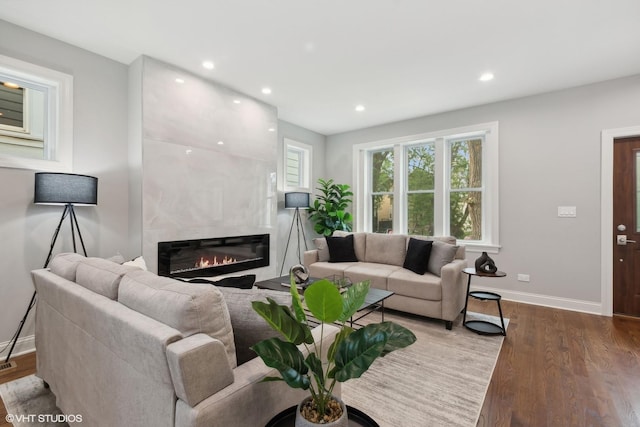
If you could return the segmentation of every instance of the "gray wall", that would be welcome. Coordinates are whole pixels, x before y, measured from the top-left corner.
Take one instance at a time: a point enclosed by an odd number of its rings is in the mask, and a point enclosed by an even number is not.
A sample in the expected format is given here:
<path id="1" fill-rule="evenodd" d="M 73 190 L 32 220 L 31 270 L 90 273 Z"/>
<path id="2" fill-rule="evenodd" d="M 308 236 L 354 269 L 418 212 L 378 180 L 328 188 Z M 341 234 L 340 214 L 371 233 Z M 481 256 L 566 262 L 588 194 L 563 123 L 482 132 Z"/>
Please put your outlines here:
<path id="1" fill-rule="evenodd" d="M 74 137 L 73 172 L 99 177 L 98 206 L 77 208 L 79 223 L 89 256 L 110 256 L 119 252 L 126 257 L 131 256 L 127 239 L 128 228 L 127 113 L 127 66 L 0 20 L 0 54 L 70 74 L 74 77 Z M 0 211 L 0 234 L 2 241 L 0 248 L 0 269 L 2 273 L 0 284 L 0 346 L 11 338 L 21 319 L 33 292 L 30 270 L 44 266 L 51 238 L 62 212 L 62 207 L 33 205 L 34 170 L 0 168 L 0 197 L 2 204 Z M 72 251 L 67 223 L 60 234 L 55 252 Z M 28 337 L 33 334 L 33 312 L 21 336 Z M 25 342 L 17 350 L 31 346 L 33 342 Z"/>
<path id="2" fill-rule="evenodd" d="M 285 121 L 279 120 L 278 126 L 278 245 L 277 269 L 279 273 L 283 264 L 283 259 L 293 219 L 293 210 L 284 209 L 284 178 L 283 174 L 284 168 L 284 138 L 311 145 L 313 151 L 311 185 L 312 193 L 316 192 L 318 178 L 326 178 L 325 171 L 325 145 L 326 137 L 322 135 Z M 284 265 L 283 274 L 287 274 L 290 267 L 298 263 L 296 229 L 294 224 L 293 232 Z M 315 248 L 311 240 L 318 235 L 313 230 L 313 225 L 308 219 L 307 210 L 300 210 L 301 217 L 308 248 Z M 300 244 L 302 253 L 306 249 L 301 236 Z M 315 198 L 311 195 L 311 202 Z"/>
<path id="3" fill-rule="evenodd" d="M 600 139 L 602 130 L 640 125 L 640 75 L 602 83 L 424 117 L 327 137 L 326 171 L 328 176 L 345 183 L 353 183 L 353 144 L 361 143 L 493 121 L 499 121 L 500 143 L 499 159 L 500 201 L 500 253 L 493 256 L 499 268 L 509 275 L 503 279 L 484 279 L 473 284 L 498 289 L 508 298 L 548 305 L 600 312 L 601 289 L 600 274 Z M 557 217 L 557 206 L 577 206 L 577 217 L 572 219 Z M 531 274 L 531 281 L 527 283 L 516 281 L 517 273 Z M 471 263 L 480 254 L 468 252 L 468 259 Z"/>

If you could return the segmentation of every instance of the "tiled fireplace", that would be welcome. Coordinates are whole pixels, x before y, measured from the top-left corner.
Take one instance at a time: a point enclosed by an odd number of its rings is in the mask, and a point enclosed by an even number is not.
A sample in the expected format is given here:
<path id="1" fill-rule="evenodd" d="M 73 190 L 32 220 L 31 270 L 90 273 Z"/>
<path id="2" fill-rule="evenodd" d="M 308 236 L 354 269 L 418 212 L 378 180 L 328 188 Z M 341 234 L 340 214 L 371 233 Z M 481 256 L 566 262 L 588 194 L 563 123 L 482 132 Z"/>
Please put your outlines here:
<path id="1" fill-rule="evenodd" d="M 269 262 L 270 241 L 269 234 L 259 234 L 255 235 L 239 236 L 163 242 L 158 242 L 158 274 L 163 276 L 188 278 L 213 276 L 268 266 Z"/>

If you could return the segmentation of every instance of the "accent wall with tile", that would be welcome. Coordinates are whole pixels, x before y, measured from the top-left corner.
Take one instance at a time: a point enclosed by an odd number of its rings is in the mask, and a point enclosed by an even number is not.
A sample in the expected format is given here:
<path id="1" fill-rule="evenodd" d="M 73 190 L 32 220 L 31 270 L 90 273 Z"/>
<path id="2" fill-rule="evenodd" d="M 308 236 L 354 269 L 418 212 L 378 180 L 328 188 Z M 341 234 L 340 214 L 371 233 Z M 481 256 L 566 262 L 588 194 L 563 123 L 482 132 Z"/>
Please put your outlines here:
<path id="1" fill-rule="evenodd" d="M 131 156 L 132 162 L 140 162 L 141 175 L 132 181 L 132 193 L 141 192 L 142 198 L 138 213 L 143 255 L 150 270 L 157 272 L 157 242 L 162 241 L 185 240 L 258 234 L 270 234 L 270 265 L 250 272 L 258 275 L 258 279 L 273 277 L 276 271 L 277 167 L 277 112 L 276 108 L 216 83 L 173 66 L 148 57 L 141 57 L 131 67 L 135 79 L 130 79 L 130 106 L 135 109 L 129 117 L 141 117 L 141 126 L 130 136 L 132 149 L 139 152 Z"/>

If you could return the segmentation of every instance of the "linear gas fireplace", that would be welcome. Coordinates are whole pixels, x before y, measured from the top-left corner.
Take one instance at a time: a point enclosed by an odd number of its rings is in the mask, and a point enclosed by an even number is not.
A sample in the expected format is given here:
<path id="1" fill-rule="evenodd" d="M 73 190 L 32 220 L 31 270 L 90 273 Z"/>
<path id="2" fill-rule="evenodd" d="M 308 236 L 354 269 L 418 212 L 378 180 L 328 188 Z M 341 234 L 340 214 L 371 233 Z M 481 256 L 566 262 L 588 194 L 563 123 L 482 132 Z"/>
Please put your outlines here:
<path id="1" fill-rule="evenodd" d="M 227 237 L 166 242 L 158 242 L 158 274 L 163 276 L 188 278 L 204 276 L 213 276 L 261 267 L 269 266 L 269 234 Z"/>

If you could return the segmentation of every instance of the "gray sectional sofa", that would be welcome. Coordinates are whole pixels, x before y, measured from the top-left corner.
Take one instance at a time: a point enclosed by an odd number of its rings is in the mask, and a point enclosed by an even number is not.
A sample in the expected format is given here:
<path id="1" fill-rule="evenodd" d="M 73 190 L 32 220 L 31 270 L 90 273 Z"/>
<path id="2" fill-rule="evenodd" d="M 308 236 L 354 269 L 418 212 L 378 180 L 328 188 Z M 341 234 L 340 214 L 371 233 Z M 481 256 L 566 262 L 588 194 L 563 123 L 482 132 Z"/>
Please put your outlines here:
<path id="1" fill-rule="evenodd" d="M 277 413 L 299 402 L 308 392 L 288 387 L 283 381 L 260 382 L 263 378 L 279 374 L 266 366 L 260 358 L 253 358 L 240 348 L 260 339 L 254 332 L 265 325 L 262 319 L 251 325 L 250 300 L 264 300 L 266 295 L 290 301 L 288 294 L 255 289 L 244 291 L 219 289 L 215 286 L 182 282 L 99 258 L 88 258 L 75 254 L 60 254 L 53 259 L 49 269 L 34 270 L 32 275 L 38 296 L 36 315 L 36 335 L 37 375 L 49 384 L 63 413 L 82 415 L 82 425 L 93 426 L 161 427 L 166 426 L 263 426 Z M 324 335 L 331 343 L 338 329 L 325 325 Z M 313 331 L 316 339 L 320 337 L 320 328 Z M 248 340 L 244 333 L 254 334 Z"/>
<path id="2" fill-rule="evenodd" d="M 336 231 L 333 236 L 342 237 L 352 234 L 355 254 L 357 261 L 345 262 L 330 262 L 330 254 L 324 238 L 315 239 L 316 249 L 305 252 L 304 263 L 312 277 L 320 278 L 335 276 L 349 279 L 353 282 L 370 280 L 372 287 L 393 291 L 394 295 L 385 301 L 385 307 L 401 311 L 444 320 L 447 329 L 452 329 L 452 323 L 463 310 L 466 296 L 466 284 L 462 270 L 466 267 L 465 250 L 464 246 L 455 246 L 456 239 L 452 237 L 433 237 L 370 233 L 348 233 Z M 428 271 L 423 274 L 418 274 L 403 267 L 405 260 L 410 237 L 421 240 L 434 240 L 428 262 Z"/>

